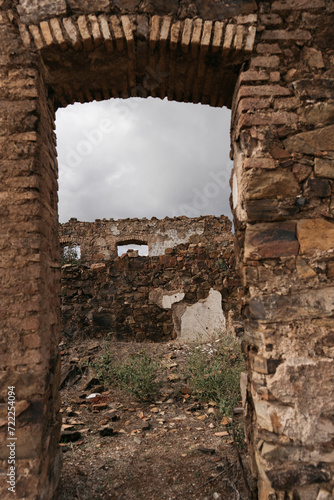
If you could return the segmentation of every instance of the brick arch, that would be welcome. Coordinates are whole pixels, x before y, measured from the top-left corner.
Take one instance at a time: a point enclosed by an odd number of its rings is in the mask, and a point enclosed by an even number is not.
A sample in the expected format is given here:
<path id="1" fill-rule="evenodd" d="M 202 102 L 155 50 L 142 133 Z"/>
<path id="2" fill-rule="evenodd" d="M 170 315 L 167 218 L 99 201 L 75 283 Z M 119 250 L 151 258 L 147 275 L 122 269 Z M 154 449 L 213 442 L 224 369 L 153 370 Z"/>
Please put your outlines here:
<path id="1" fill-rule="evenodd" d="M 133 91 L 178 100 L 231 106 L 232 110 L 233 202 L 238 260 L 244 287 L 242 302 L 246 330 L 245 345 L 248 361 L 248 376 L 243 379 L 244 406 L 247 419 L 247 436 L 260 500 L 331 498 L 334 484 L 332 431 L 333 401 L 333 248 L 334 244 L 333 195 L 333 9 L 330 0 L 293 0 L 258 1 L 258 6 L 252 1 L 180 1 L 82 0 L 3 0 L 0 5 L 0 72 L 2 117 L 1 126 L 1 224 L 1 271 L 5 278 L 1 293 L 1 405 L 6 401 L 6 387 L 14 385 L 22 413 L 17 415 L 17 498 L 52 499 L 59 479 L 61 460 L 58 445 L 60 427 L 58 386 L 60 370 L 58 349 L 59 321 L 59 249 L 57 215 L 57 167 L 54 133 L 55 108 L 77 101 L 85 102 L 110 97 L 129 97 Z M 154 89 L 148 85 L 147 68 L 156 72 L 159 61 L 166 61 L 167 82 L 163 76 Z M 1 432 L 1 468 L 6 472 L 6 433 Z M 10 498 L 3 474 L 0 478 L 1 498 Z M 149 28 L 138 29 L 143 15 Z"/>
<path id="2" fill-rule="evenodd" d="M 256 30 L 257 14 L 239 15 L 223 20 L 208 20 L 199 17 L 180 19 L 172 15 L 154 15 L 142 12 L 125 15 L 94 12 L 87 14 L 82 10 L 71 16 L 47 18 L 37 23 L 38 13 L 22 16 L 25 23 L 19 22 L 20 35 L 26 48 L 39 51 L 47 68 L 47 82 L 56 107 L 78 102 L 86 102 L 111 98 L 146 97 L 150 96 L 185 102 L 190 102 L 231 107 L 233 94 L 240 67 L 252 53 Z M 42 20 L 44 14 L 38 14 Z"/>

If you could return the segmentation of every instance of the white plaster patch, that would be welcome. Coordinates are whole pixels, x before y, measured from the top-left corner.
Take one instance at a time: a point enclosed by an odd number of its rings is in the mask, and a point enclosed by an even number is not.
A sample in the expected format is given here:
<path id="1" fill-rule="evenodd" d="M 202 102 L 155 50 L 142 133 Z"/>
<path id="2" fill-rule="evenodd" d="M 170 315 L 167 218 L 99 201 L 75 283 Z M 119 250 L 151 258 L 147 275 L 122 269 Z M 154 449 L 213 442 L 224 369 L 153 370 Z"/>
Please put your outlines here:
<path id="1" fill-rule="evenodd" d="M 119 229 L 115 226 L 111 226 L 110 230 L 113 235 L 115 236 L 119 236 L 121 234 Z"/>
<path id="2" fill-rule="evenodd" d="M 149 244 L 150 248 L 149 250 L 150 256 L 157 256 L 164 255 L 167 248 L 173 248 L 180 244 L 187 243 L 190 237 L 191 236 L 196 234 L 200 235 L 204 233 L 204 229 L 200 228 L 202 229 L 190 230 L 182 237 L 180 237 L 178 231 L 174 229 L 166 230 L 168 231 L 163 232 L 159 229 L 156 234 L 161 236 L 160 240 Z"/>
<path id="3" fill-rule="evenodd" d="M 233 206 L 234 210 L 237 206 L 238 202 L 238 190 L 237 177 L 235 173 L 233 176 L 233 183 L 232 181 L 233 187 L 232 194 L 233 202 Z"/>
<path id="4" fill-rule="evenodd" d="M 173 304 L 182 301 L 185 296 L 185 293 L 177 292 L 179 293 L 175 293 L 172 295 L 164 295 L 162 299 L 162 307 L 165 309 L 171 309 L 172 305 Z"/>
<path id="5" fill-rule="evenodd" d="M 211 289 L 207 298 L 187 307 L 181 317 L 180 334 L 179 340 L 186 342 L 197 341 L 207 341 L 215 334 L 219 334 L 225 330 L 226 326 L 226 322 L 222 307 L 222 297 L 220 292 L 213 289 Z"/>

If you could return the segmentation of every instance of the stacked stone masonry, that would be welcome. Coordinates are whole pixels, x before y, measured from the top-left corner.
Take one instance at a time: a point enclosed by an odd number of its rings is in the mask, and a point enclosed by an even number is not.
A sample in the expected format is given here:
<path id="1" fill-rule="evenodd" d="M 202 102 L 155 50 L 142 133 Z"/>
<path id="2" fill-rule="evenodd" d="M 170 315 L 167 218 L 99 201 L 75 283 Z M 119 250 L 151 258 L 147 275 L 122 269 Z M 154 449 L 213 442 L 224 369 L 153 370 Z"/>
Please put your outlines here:
<path id="1" fill-rule="evenodd" d="M 174 218 L 143 220 L 134 219 L 113 221 L 78 222 L 72 219 L 67 223 L 60 226 L 60 241 L 62 245 L 80 245 L 81 253 L 80 263 L 66 264 L 62 267 L 62 334 L 67 338 L 100 335 L 113 337 L 118 339 L 142 341 L 146 339 L 156 341 L 176 339 L 190 341 L 213 339 L 214 335 L 224 333 L 232 311 L 235 319 L 238 311 L 238 297 L 237 292 L 241 280 L 236 276 L 231 223 L 226 217 L 207 216 L 200 219 Z M 149 243 L 149 256 L 139 256 L 137 251 L 129 251 L 121 256 L 117 256 L 117 244 L 130 243 Z"/>
<path id="2" fill-rule="evenodd" d="M 60 329 L 60 286 L 57 208 L 57 168 L 54 129 L 55 109 L 70 103 L 136 95 L 165 97 L 183 102 L 196 102 L 232 107 L 233 204 L 236 239 L 235 255 L 245 291 L 241 303 L 246 333 L 244 347 L 248 362 L 248 375 L 242 379 L 249 448 L 258 489 L 256 497 L 266 500 L 304 499 L 320 500 L 333 498 L 334 427 L 333 308 L 334 186 L 333 95 L 334 65 L 333 38 L 334 10 L 332 0 L 215 1 L 105 0 L 0 0 L 0 82 L 1 272 L 2 280 L 0 310 L 1 333 L 0 374 L 1 473 L 0 480 L 1 499 L 13 498 L 4 475 L 8 472 L 6 403 L 8 386 L 15 386 L 17 402 L 16 498 L 52 499 L 60 476 L 61 458 L 58 443 L 60 428 L 58 387 L 60 367 L 57 347 Z"/>

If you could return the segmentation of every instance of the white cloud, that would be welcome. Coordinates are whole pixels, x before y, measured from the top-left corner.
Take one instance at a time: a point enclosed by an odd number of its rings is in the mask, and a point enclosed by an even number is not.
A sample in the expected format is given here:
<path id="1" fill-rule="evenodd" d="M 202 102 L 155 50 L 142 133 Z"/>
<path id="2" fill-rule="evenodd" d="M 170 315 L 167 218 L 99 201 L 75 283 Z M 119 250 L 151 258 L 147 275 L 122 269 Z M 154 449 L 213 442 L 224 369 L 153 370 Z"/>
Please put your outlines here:
<path id="1" fill-rule="evenodd" d="M 72 217 L 91 222 L 97 218 L 159 217 L 183 215 L 194 216 L 211 214 L 216 215 L 224 214 L 230 216 L 229 200 L 230 190 L 228 182 L 231 166 L 229 158 L 229 138 L 230 114 L 228 110 L 206 106 L 179 103 L 150 99 L 113 100 L 82 105 L 77 104 L 58 111 L 56 120 L 60 177 L 59 182 L 59 209 L 60 221 L 64 222 Z M 220 174 L 217 181 L 215 174 Z"/>

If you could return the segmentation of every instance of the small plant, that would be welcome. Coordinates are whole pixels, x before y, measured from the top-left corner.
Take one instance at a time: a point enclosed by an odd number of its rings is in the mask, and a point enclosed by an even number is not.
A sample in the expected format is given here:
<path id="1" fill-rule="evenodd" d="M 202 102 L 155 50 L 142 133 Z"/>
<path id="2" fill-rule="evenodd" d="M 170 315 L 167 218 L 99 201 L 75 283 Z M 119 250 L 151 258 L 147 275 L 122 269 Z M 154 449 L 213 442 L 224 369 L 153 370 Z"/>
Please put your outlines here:
<path id="1" fill-rule="evenodd" d="M 61 260 L 61 265 L 70 264 L 79 264 L 80 262 L 80 247 L 77 245 L 74 245 L 70 246 L 65 246 L 62 251 Z"/>
<path id="2" fill-rule="evenodd" d="M 156 381 L 160 364 L 152 359 L 150 356 L 143 352 L 140 352 L 130 357 L 123 363 L 115 361 L 109 353 L 105 354 L 95 365 L 97 372 L 99 378 L 103 380 L 106 384 L 116 384 L 120 387 L 133 395 L 143 402 L 153 400 L 159 391 L 160 384 Z"/>
<path id="3" fill-rule="evenodd" d="M 218 404 L 221 412 L 225 415 L 232 415 L 233 408 L 237 405 L 240 400 L 240 374 L 245 368 L 244 361 L 239 342 L 233 335 L 227 334 L 215 342 L 215 349 L 205 349 L 205 346 L 198 346 L 192 350 L 186 364 L 185 371 L 186 376 L 193 395 L 195 395 L 201 400 L 207 402 L 211 400 Z"/>

